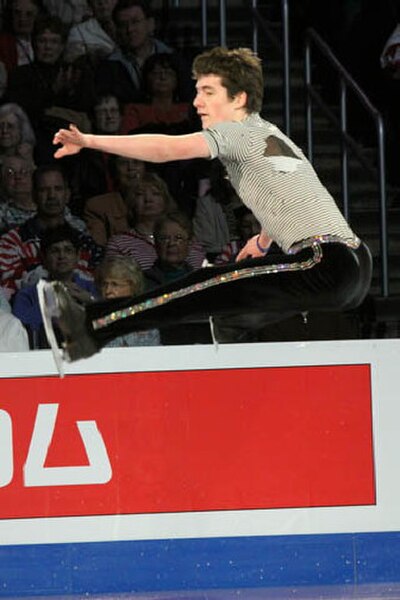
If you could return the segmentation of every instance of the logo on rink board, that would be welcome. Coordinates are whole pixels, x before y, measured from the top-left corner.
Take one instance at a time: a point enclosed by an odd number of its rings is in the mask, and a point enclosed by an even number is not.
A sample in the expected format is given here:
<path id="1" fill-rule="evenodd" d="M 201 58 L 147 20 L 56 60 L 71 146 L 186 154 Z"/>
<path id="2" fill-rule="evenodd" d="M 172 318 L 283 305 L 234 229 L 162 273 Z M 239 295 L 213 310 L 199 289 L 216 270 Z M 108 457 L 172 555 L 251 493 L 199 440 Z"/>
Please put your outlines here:
<path id="1" fill-rule="evenodd" d="M 228 369 L 141 373 L 70 375 L 63 379 L 52 377 L 1 379 L 0 424 L 0 519 L 39 517 L 307 507 L 370 505 L 375 503 L 375 486 L 372 431 L 370 365 L 334 366 Z"/>

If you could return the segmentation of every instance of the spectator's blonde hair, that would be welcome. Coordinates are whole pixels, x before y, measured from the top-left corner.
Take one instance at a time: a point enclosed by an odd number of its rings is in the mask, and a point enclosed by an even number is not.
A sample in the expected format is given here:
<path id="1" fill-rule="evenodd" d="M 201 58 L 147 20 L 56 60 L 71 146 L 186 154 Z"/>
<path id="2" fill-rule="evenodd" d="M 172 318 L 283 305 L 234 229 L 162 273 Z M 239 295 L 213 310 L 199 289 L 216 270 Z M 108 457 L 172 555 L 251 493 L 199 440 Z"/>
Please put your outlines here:
<path id="1" fill-rule="evenodd" d="M 132 295 L 138 295 L 144 292 L 145 285 L 144 276 L 142 271 L 136 260 L 128 256 L 108 256 L 110 257 L 105 257 L 97 269 L 95 277 L 96 283 L 99 288 L 101 287 L 103 281 L 108 277 L 114 277 L 128 280 L 131 286 L 131 291 Z"/>

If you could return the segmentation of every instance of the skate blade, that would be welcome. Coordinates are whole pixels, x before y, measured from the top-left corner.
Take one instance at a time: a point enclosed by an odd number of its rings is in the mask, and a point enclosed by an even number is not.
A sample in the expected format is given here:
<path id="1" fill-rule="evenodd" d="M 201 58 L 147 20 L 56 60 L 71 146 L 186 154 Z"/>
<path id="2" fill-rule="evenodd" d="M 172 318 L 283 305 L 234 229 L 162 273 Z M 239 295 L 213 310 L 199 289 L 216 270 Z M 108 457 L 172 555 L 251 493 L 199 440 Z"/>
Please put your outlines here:
<path id="1" fill-rule="evenodd" d="M 50 346 L 55 364 L 60 377 L 64 377 L 63 352 L 58 346 L 52 322 L 52 317 L 57 316 L 58 311 L 54 294 L 51 284 L 43 280 L 39 280 L 37 287 L 39 301 L 39 305 L 42 317 L 47 340 Z"/>

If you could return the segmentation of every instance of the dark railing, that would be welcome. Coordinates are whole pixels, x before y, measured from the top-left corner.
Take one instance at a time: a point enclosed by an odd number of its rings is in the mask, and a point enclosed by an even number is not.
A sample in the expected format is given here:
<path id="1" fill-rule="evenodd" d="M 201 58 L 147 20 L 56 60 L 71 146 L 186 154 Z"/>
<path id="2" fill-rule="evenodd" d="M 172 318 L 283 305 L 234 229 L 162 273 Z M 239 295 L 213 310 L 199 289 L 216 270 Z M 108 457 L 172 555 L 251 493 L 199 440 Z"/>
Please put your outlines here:
<path id="1" fill-rule="evenodd" d="M 315 101 L 323 112 L 341 135 L 341 159 L 343 210 L 345 217 L 349 219 L 350 208 L 349 201 L 348 152 L 350 150 L 369 175 L 377 181 L 379 193 L 380 221 L 381 286 L 381 292 L 384 297 L 389 295 L 388 255 L 387 216 L 387 195 L 385 173 L 385 130 L 382 116 L 348 72 L 338 60 L 329 47 L 314 29 L 309 29 L 306 33 L 305 57 L 307 144 L 309 161 L 313 162 L 313 102 Z M 373 167 L 366 159 L 360 147 L 348 133 L 347 116 L 347 94 L 348 88 L 375 123 L 377 137 L 378 159 L 378 168 Z M 332 110 L 321 97 L 312 81 L 312 48 L 318 49 L 338 76 L 340 84 L 340 117 L 339 120 Z"/>

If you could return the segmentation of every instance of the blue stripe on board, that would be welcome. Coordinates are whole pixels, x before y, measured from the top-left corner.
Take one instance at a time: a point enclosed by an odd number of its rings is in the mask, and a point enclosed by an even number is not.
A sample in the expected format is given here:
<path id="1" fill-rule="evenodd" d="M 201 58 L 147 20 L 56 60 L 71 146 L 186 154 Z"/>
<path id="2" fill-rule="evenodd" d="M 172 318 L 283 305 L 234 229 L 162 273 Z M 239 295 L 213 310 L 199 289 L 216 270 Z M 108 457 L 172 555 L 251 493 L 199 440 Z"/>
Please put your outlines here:
<path id="1" fill-rule="evenodd" d="M 84 594 L 130 593 L 135 592 L 258 588 L 269 587 L 359 584 L 400 581 L 400 533 L 387 533 L 249 537 L 109 542 L 95 543 L 0 546 L 0 597 Z"/>

